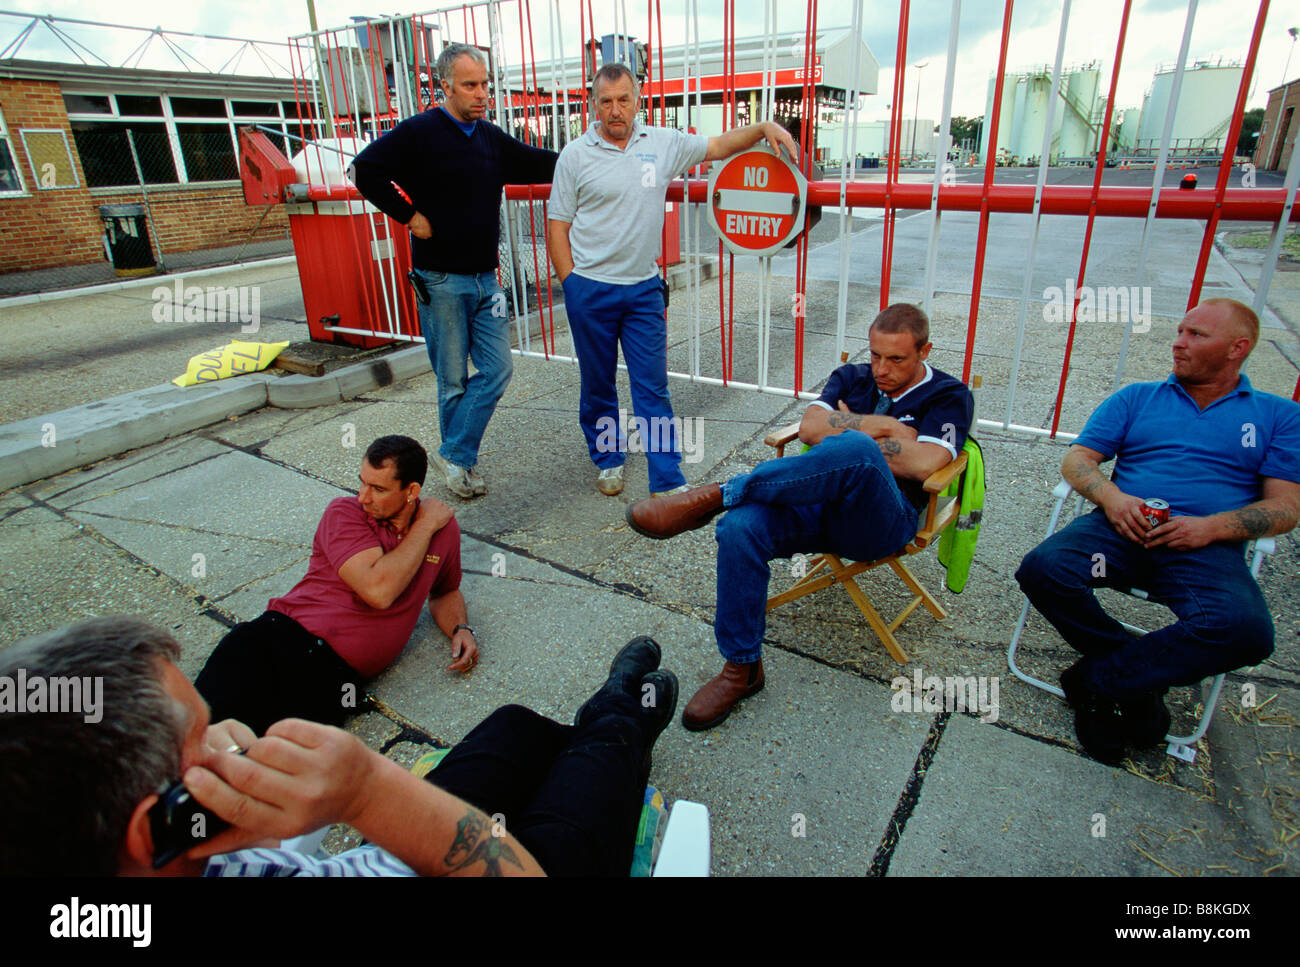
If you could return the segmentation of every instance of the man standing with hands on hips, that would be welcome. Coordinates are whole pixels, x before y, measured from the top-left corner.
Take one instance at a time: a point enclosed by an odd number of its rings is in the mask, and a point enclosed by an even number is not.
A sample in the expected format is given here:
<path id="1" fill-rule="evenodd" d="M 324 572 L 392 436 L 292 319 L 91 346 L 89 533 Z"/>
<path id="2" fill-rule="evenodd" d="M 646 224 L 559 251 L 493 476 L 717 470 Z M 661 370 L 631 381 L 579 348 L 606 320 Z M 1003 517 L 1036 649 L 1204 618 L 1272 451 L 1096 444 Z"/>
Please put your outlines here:
<path id="1" fill-rule="evenodd" d="M 485 119 L 489 94 L 487 63 L 482 50 L 463 44 L 448 44 L 438 58 L 437 71 L 445 97 L 444 103 L 404 121 L 364 149 L 355 159 L 349 173 L 358 190 L 379 209 L 410 228 L 420 323 L 437 380 L 441 444 L 437 453 L 448 489 L 468 499 L 486 493 L 487 487 L 476 469 L 481 438 L 513 372 L 505 297 L 496 282 L 501 194 L 504 183 L 549 183 L 557 154 L 522 144 Z M 469 376 L 467 357 L 473 360 L 477 373 Z"/>
<path id="2" fill-rule="evenodd" d="M 600 470 L 597 488 L 608 496 L 622 492 L 626 442 L 620 436 L 617 447 L 609 446 L 609 427 L 620 427 L 615 377 L 619 344 L 628 368 L 634 412 L 650 426 L 666 426 L 671 432 L 646 440 L 651 494 L 681 493 L 687 487 L 680 466 L 681 456 L 667 383 L 665 290 L 655 263 L 660 247 L 667 187 L 672 179 L 700 162 L 722 159 L 750 147 L 764 137 L 777 152 L 783 145 L 793 159 L 798 151 L 788 132 L 773 122 L 751 125 L 712 138 L 639 123 L 639 88 L 635 76 L 621 63 L 608 63 L 594 74 L 591 96 L 596 121 L 561 153 L 555 172 L 549 210 L 547 235 L 551 256 L 564 289 L 566 308 L 581 373 L 580 421 L 592 460 Z"/>

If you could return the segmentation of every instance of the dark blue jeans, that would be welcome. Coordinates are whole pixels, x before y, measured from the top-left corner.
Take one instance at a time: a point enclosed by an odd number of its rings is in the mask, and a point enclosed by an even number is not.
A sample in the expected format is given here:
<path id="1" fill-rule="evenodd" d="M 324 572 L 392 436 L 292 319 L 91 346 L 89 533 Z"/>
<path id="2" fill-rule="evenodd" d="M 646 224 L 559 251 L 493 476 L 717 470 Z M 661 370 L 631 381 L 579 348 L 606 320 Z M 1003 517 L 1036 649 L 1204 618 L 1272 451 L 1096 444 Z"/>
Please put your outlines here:
<path id="1" fill-rule="evenodd" d="M 723 658 L 734 663 L 755 663 L 761 656 L 770 561 L 800 553 L 828 551 L 856 561 L 875 560 L 898 550 L 916 535 L 919 513 L 901 492 L 876 442 L 865 434 L 852 430 L 828 437 L 804 454 L 762 462 L 754 470 L 723 483 L 723 503 L 727 510 L 716 525 L 718 553 L 715 635 Z"/>
<path id="2" fill-rule="evenodd" d="M 517 704 L 501 707 L 474 728 L 425 779 L 482 810 L 518 839 L 550 876 L 628 876 L 645 792 L 646 721 L 635 697 L 604 688 L 585 709 L 582 726 L 565 726 Z"/>
<path id="3" fill-rule="evenodd" d="M 1267 605 L 1247 566 L 1242 543 L 1217 543 L 1191 552 L 1160 547 L 1148 549 L 1119 536 L 1100 509 L 1081 516 L 1033 550 L 1023 561 L 1015 577 L 1031 602 L 1073 648 L 1085 655 L 1085 684 L 1119 701 L 1176 685 L 1190 685 L 1215 674 L 1263 661 L 1273 652 L 1273 624 Z M 1092 590 L 1097 587 L 1146 589 L 1151 599 L 1170 608 L 1179 621 L 1136 639 L 1100 606 Z"/>

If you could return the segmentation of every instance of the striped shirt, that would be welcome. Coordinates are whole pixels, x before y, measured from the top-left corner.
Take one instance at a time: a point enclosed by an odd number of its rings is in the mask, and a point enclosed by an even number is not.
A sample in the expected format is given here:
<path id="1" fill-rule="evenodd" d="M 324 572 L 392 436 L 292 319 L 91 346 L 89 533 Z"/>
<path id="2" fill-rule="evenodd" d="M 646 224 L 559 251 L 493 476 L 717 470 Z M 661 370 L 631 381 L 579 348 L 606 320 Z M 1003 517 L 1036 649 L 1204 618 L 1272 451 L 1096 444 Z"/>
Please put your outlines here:
<path id="1" fill-rule="evenodd" d="M 399 859 L 376 846 L 368 844 L 322 860 L 300 853 L 276 849 L 254 848 L 211 857 L 203 873 L 203 877 L 410 877 L 418 875 Z"/>

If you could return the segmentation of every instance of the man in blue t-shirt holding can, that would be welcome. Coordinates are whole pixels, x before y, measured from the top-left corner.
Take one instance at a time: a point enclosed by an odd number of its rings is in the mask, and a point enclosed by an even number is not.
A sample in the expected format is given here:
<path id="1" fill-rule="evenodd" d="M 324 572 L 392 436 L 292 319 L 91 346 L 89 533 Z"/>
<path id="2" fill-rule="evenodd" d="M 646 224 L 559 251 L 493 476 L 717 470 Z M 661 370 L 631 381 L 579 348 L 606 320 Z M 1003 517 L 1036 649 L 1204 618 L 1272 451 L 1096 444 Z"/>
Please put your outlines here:
<path id="1" fill-rule="evenodd" d="M 683 712 L 683 726 L 697 732 L 724 722 L 737 702 L 759 691 L 765 683 L 761 649 L 770 561 L 803 552 L 829 551 L 859 561 L 875 560 L 898 551 L 916 535 L 919 515 L 928 501 L 922 482 L 955 458 L 964 445 L 973 420 L 973 397 L 962 381 L 929 366 L 929 319 L 919 307 L 902 303 L 889 306 L 874 319 L 869 332 L 871 363 L 842 365 L 832 373 L 821 396 L 806 409 L 800 425 L 799 438 L 812 448 L 797 456 L 765 461 L 749 473 L 681 493 L 638 501 L 627 509 L 629 526 L 645 536 L 662 539 L 699 527 L 726 510 L 717 525 L 718 558 L 715 636 L 725 663 L 722 671 L 698 690 Z"/>
<path id="2" fill-rule="evenodd" d="M 1273 652 L 1273 626 L 1269 610 L 1245 562 L 1244 543 L 1255 538 L 1286 533 L 1300 520 L 1300 405 L 1254 389 L 1240 370 L 1260 336 L 1258 317 L 1249 307 L 1230 299 L 1210 299 L 1190 311 L 1181 322 L 1172 348 L 1173 372 L 1165 382 L 1131 384 L 1101 403 L 1063 460 L 1061 474 L 1073 488 L 1098 506 L 1027 554 L 1016 577 L 1031 602 L 1083 657 L 1061 675 L 1062 688 L 1076 713 L 1076 733 L 1086 752 L 1097 760 L 1117 765 L 1128 746 L 1154 745 L 1164 738 L 1171 720 L 1162 698 L 1170 686 L 1195 684 L 1206 677 L 1264 660 Z M 1136 638 L 1101 608 L 1092 590 L 1101 586 L 1143 589 L 1175 613 L 1178 622 Z M 1155 524 L 1143 514 L 1149 499 L 1168 503 L 1169 520 Z M 1110 480 L 1098 467 L 1116 457 Z"/>

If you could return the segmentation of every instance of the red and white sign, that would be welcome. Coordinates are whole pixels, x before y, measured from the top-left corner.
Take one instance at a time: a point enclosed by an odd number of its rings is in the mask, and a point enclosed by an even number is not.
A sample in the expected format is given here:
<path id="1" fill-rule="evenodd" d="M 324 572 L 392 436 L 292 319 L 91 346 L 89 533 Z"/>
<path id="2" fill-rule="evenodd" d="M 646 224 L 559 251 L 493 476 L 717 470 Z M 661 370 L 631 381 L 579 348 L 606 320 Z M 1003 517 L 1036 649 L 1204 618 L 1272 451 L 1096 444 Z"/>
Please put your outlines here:
<path id="1" fill-rule="evenodd" d="M 736 254 L 762 256 L 774 254 L 794 239 L 803 228 L 807 194 L 807 183 L 801 172 L 781 155 L 757 148 L 732 157 L 720 165 L 715 165 L 708 180 L 708 213 L 711 224 L 729 249 Z"/>

